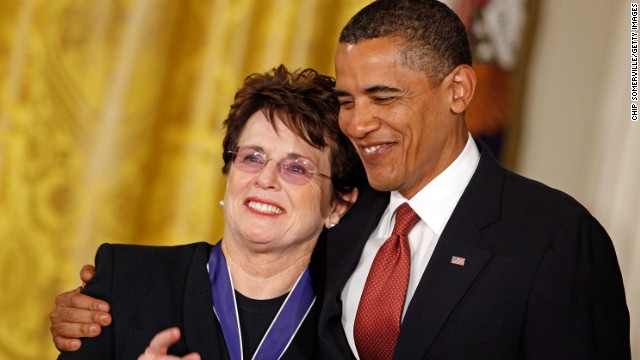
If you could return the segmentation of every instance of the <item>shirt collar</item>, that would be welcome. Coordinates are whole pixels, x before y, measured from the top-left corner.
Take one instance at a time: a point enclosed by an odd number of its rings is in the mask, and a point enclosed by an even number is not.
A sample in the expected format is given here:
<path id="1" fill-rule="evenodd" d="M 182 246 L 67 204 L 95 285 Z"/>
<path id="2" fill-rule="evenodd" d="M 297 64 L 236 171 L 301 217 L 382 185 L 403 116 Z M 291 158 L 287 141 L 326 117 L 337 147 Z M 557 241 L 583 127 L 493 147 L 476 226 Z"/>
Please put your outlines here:
<path id="1" fill-rule="evenodd" d="M 390 197 L 390 202 L 387 208 L 393 214 L 397 208 L 404 202 L 408 202 L 412 208 L 429 227 L 439 236 L 440 236 L 459 199 L 464 191 L 477 167 L 480 157 L 479 151 L 470 133 L 467 142 L 462 152 L 446 169 L 430 182 L 409 200 L 405 199 L 398 191 L 392 191 Z"/>

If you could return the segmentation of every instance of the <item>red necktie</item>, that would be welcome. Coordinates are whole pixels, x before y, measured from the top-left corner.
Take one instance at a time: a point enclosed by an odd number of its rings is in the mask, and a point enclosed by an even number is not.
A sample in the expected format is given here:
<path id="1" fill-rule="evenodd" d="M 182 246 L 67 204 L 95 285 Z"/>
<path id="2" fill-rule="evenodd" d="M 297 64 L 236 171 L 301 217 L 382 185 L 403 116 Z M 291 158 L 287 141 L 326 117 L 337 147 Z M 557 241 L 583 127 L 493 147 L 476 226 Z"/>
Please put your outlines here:
<path id="1" fill-rule="evenodd" d="M 354 326 L 354 336 L 357 349 L 361 360 L 385 360 L 392 359 L 397 341 L 410 271 L 410 249 L 407 235 L 420 218 L 406 202 L 397 209 L 395 226 L 391 235 L 377 252 L 368 275 L 356 315 Z"/>

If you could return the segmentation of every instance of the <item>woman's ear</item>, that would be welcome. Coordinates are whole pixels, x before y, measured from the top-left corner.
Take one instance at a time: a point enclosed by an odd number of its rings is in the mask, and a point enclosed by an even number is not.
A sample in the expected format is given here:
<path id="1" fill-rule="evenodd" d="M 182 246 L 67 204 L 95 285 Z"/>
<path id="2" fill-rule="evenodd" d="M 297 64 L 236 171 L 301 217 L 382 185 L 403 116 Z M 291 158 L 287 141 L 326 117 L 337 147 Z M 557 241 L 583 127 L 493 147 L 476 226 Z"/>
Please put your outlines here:
<path id="1" fill-rule="evenodd" d="M 452 70 L 445 80 L 450 90 L 451 101 L 450 106 L 451 111 L 457 114 L 463 113 L 465 111 L 472 99 L 474 94 L 476 83 L 476 75 L 472 68 L 468 65 L 462 64 Z"/>
<path id="2" fill-rule="evenodd" d="M 348 203 L 346 204 L 342 202 L 334 201 L 333 208 L 330 214 L 325 220 L 325 227 L 330 228 L 338 224 L 340 220 L 346 213 L 355 202 L 358 196 L 358 190 L 359 189 L 355 188 L 351 191 L 343 195 L 342 199 Z"/>

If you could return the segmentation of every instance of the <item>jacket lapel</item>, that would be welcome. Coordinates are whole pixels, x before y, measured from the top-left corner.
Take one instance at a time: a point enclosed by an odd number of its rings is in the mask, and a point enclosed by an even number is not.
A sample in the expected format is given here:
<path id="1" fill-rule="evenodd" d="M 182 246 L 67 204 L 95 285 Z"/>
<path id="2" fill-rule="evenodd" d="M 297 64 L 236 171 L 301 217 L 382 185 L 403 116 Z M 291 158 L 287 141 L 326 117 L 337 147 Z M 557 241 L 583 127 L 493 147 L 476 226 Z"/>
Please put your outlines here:
<path id="1" fill-rule="evenodd" d="M 353 207 L 333 230 L 328 231 L 326 247 L 327 251 L 326 290 L 319 325 L 319 338 L 321 350 L 321 359 L 343 359 L 354 358 L 347 341 L 341 321 L 342 311 L 341 293 L 345 285 L 358 263 L 364 246 L 371 232 L 376 226 L 389 201 L 389 193 L 376 191 L 367 186 L 360 189 L 360 193 L 357 201 Z"/>
<path id="2" fill-rule="evenodd" d="M 229 359 L 222 331 L 213 311 L 213 302 L 211 292 L 210 282 L 206 268 L 209 258 L 211 245 L 201 242 L 196 249 L 193 256 L 185 284 L 184 301 L 184 323 L 183 336 L 188 348 L 200 354 L 202 359 Z"/>
<path id="3" fill-rule="evenodd" d="M 481 230 L 499 219 L 500 213 L 501 190 L 504 179 L 505 170 L 501 167 L 484 146 L 480 146 L 481 158 L 477 169 L 456 207 L 443 232 L 408 308 L 403 320 L 394 359 L 423 359 L 437 335 L 451 313 L 492 256 L 491 250 L 482 238 Z M 453 256 L 465 259 L 463 266 L 451 263 Z"/>
<path id="4" fill-rule="evenodd" d="M 361 201 L 357 202 L 334 231 L 329 231 L 327 248 L 328 274 L 327 282 L 329 291 L 339 298 L 342 290 L 359 261 L 365 244 L 370 234 L 377 225 L 389 201 L 389 193 L 376 191 L 368 187 L 362 190 L 360 196 Z"/>

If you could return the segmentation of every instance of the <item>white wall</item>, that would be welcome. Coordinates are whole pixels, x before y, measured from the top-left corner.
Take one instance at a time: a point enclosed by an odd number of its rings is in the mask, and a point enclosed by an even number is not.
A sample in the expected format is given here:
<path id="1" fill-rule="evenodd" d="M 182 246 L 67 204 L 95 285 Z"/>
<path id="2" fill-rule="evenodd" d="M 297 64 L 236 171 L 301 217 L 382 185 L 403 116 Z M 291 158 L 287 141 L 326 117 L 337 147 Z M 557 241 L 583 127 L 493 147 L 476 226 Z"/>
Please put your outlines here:
<path id="1" fill-rule="evenodd" d="M 586 206 L 606 228 L 614 241 L 624 278 L 631 318 L 632 351 L 636 358 L 640 356 L 640 122 L 631 122 L 630 117 L 630 0 L 541 0 L 540 17 L 528 77 L 523 118 L 521 146 L 517 166 L 518 172 L 569 193 Z"/>

